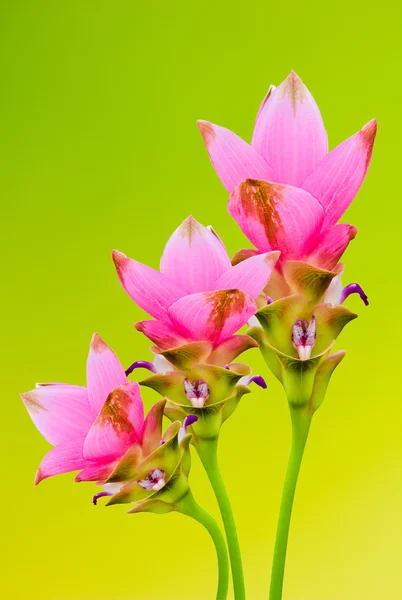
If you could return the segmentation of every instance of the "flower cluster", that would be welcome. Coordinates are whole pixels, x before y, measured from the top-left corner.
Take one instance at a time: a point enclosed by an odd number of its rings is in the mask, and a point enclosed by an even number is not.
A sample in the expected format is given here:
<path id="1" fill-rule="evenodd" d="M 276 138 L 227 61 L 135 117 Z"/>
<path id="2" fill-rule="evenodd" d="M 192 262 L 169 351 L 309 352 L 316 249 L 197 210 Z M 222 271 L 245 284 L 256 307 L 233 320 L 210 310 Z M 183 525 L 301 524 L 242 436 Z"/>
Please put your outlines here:
<path id="1" fill-rule="evenodd" d="M 229 418 L 252 383 L 267 388 L 261 375 L 253 375 L 248 364 L 235 362 L 242 352 L 259 347 L 270 370 L 282 383 L 290 405 L 293 428 L 293 443 L 271 581 L 271 600 L 280 600 L 291 506 L 298 471 L 313 414 L 323 401 L 331 375 L 346 353 L 331 350 L 344 325 L 358 316 L 342 305 L 349 295 L 357 292 L 367 306 L 367 295 L 356 282 L 343 287 L 341 257 L 358 232 L 354 225 L 338 222 L 358 192 L 369 167 L 376 130 L 375 119 L 330 152 L 324 123 L 313 97 L 293 71 L 278 88 L 270 88 L 258 111 L 251 145 L 223 127 L 204 121 L 198 122 L 209 156 L 229 195 L 228 211 L 255 248 L 240 249 L 231 261 L 219 234 L 190 216 L 173 232 L 162 253 L 159 271 L 130 258 L 115 249 L 113 258 L 119 280 L 128 296 L 152 318 L 135 323 L 135 328 L 151 341 L 152 360 L 136 360 L 126 371 L 114 353 L 97 333 L 92 338 L 86 367 L 87 387 L 58 383 L 38 384 L 35 389 L 21 395 L 35 426 L 53 447 L 43 459 L 36 474 L 35 483 L 58 474 L 76 471 L 75 482 L 95 482 L 102 489 L 92 498 L 95 505 L 101 497 L 108 497 L 107 504 L 130 504 L 130 514 L 145 511 L 164 513 L 174 510 L 193 517 L 207 528 L 216 546 L 220 572 L 217 598 L 226 598 L 228 586 L 228 565 L 226 546 L 217 523 L 194 500 L 190 487 L 190 444 L 197 450 L 214 490 L 221 510 L 228 544 L 236 600 L 244 600 L 245 592 L 239 545 L 230 506 L 217 461 L 217 446 L 222 424 Z M 161 397 L 145 415 L 139 385 L 154 389 Z M 129 378 L 141 368 L 151 373 L 138 383 Z M 172 422 L 163 432 L 163 416 Z"/>

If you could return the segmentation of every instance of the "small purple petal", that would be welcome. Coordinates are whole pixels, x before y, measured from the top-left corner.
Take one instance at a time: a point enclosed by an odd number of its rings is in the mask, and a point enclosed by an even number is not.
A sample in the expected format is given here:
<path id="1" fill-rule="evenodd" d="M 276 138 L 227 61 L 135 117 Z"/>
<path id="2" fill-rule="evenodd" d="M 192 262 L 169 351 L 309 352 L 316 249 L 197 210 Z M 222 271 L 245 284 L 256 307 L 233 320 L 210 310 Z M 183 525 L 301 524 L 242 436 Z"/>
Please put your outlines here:
<path id="1" fill-rule="evenodd" d="M 272 297 L 268 296 L 267 297 L 267 305 L 268 305 L 274 302 L 274 299 Z"/>
<path id="2" fill-rule="evenodd" d="M 128 377 L 135 369 L 140 368 L 148 369 L 150 371 L 154 373 L 156 373 L 156 369 L 152 362 L 146 361 L 135 361 L 125 372 Z"/>
<path id="3" fill-rule="evenodd" d="M 253 382 L 257 385 L 264 389 L 268 388 L 264 378 L 262 376 L 258 375 L 253 375 L 255 376 L 251 376 L 249 380 L 249 384 Z"/>
<path id="4" fill-rule="evenodd" d="M 183 426 L 185 430 L 190 426 L 196 422 L 198 421 L 198 416 L 194 415 L 188 415 L 184 420 Z"/>
<path id="5" fill-rule="evenodd" d="M 99 498 L 109 496 L 110 496 L 114 495 L 108 492 L 104 491 L 93 496 L 93 504 L 96 505 Z"/>
<path id="6" fill-rule="evenodd" d="M 343 288 L 340 301 L 341 304 L 345 301 L 348 296 L 352 294 L 358 294 L 366 306 L 370 305 L 369 304 L 368 298 L 361 286 L 356 283 L 352 283 Z"/>

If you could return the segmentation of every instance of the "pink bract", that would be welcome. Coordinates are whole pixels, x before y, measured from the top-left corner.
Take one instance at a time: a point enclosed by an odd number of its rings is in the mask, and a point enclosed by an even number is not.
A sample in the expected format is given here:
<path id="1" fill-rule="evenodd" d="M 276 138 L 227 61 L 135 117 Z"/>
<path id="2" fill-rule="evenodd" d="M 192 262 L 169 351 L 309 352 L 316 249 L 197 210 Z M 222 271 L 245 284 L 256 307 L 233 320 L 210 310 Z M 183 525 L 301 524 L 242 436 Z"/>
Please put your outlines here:
<path id="1" fill-rule="evenodd" d="M 319 267 L 330 269 L 335 267 L 350 241 L 358 233 L 356 228 L 348 224 L 335 225 L 356 195 L 366 175 L 370 162 L 377 127 L 374 119 L 365 125 L 362 129 L 329 152 L 326 130 L 318 107 L 311 94 L 298 76 L 293 71 L 278 88 L 271 87 L 263 101 L 257 116 L 251 146 L 229 130 L 205 121 L 198 122 L 209 155 L 218 175 L 230 194 L 229 211 L 245 234 L 261 253 L 276 249 L 281 251 L 280 263 L 288 259 L 312 261 Z"/>

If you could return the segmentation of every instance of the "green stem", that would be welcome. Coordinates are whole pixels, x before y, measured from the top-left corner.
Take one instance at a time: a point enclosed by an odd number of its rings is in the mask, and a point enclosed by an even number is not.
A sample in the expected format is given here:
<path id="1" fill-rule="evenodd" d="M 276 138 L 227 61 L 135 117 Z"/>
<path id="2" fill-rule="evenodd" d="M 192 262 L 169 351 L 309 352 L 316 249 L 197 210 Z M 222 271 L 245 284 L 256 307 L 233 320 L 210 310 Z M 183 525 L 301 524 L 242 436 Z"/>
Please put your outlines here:
<path id="1" fill-rule="evenodd" d="M 279 515 L 276 540 L 273 560 L 270 591 L 269 600 L 282 600 L 282 595 L 284 575 L 289 532 L 293 503 L 297 484 L 298 477 L 307 440 L 311 421 L 311 417 L 301 408 L 290 407 L 292 422 L 292 443 L 283 490 Z"/>
<path id="2" fill-rule="evenodd" d="M 215 546 L 218 563 L 218 584 L 216 600 L 226 600 L 228 592 L 229 574 L 229 565 L 226 544 L 220 528 L 212 516 L 197 503 L 191 493 L 188 493 L 179 503 L 180 512 L 189 516 L 196 520 L 203 525 L 210 535 Z"/>
<path id="3" fill-rule="evenodd" d="M 245 588 L 242 561 L 240 549 L 235 522 L 229 498 L 219 467 L 217 457 L 218 439 L 202 439 L 197 442 L 196 448 L 214 491 L 221 513 L 228 544 L 231 565 L 234 594 L 235 600 L 245 600 Z"/>

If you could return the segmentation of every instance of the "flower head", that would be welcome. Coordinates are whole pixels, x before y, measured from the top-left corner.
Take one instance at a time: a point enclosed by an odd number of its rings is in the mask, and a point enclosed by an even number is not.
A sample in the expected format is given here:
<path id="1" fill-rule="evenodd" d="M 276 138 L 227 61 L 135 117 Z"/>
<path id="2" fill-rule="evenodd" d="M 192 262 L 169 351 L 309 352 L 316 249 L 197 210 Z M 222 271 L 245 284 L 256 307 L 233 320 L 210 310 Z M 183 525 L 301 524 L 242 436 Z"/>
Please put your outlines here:
<path id="1" fill-rule="evenodd" d="M 138 383 L 127 380 L 124 370 L 116 356 L 97 333 L 93 335 L 87 362 L 87 387 L 64 384 L 42 384 L 32 391 L 22 394 L 22 399 L 34 423 L 42 435 L 54 446 L 41 462 L 36 477 L 36 483 L 54 475 L 79 470 L 76 481 L 106 481 L 122 457 L 129 451 L 134 462 L 139 461 L 158 447 L 162 436 L 161 430 L 164 405 L 164 400 L 152 407 L 146 419 Z"/>
<path id="2" fill-rule="evenodd" d="M 206 342 L 207 354 L 214 352 L 217 364 L 223 364 L 254 343 L 242 336 L 233 336 L 256 311 L 255 300 L 267 284 L 279 256 L 279 252 L 270 252 L 252 257 L 233 268 L 222 241 L 212 229 L 203 226 L 190 215 L 168 240 L 161 259 L 160 272 L 129 258 L 120 252 L 114 251 L 113 257 L 121 284 L 130 297 L 155 319 L 138 322 L 135 326 L 155 343 L 157 348 L 162 351 L 181 347 L 193 342 Z M 220 353 L 215 350 L 223 347 L 225 352 Z"/>
<path id="3" fill-rule="evenodd" d="M 356 195 L 366 175 L 370 162 L 376 131 L 376 121 L 372 120 L 359 131 L 329 152 L 326 130 L 318 107 L 309 91 L 293 70 L 278 88 L 271 87 L 258 112 L 251 146 L 225 128 L 200 120 L 199 127 L 215 170 L 230 194 L 229 211 L 258 252 L 281 250 L 280 263 L 289 260 L 304 260 L 316 266 L 330 270 L 334 268 L 351 240 L 357 235 L 357 229 L 349 224 L 336 224 Z M 255 254 L 251 250 L 248 256 Z"/>

